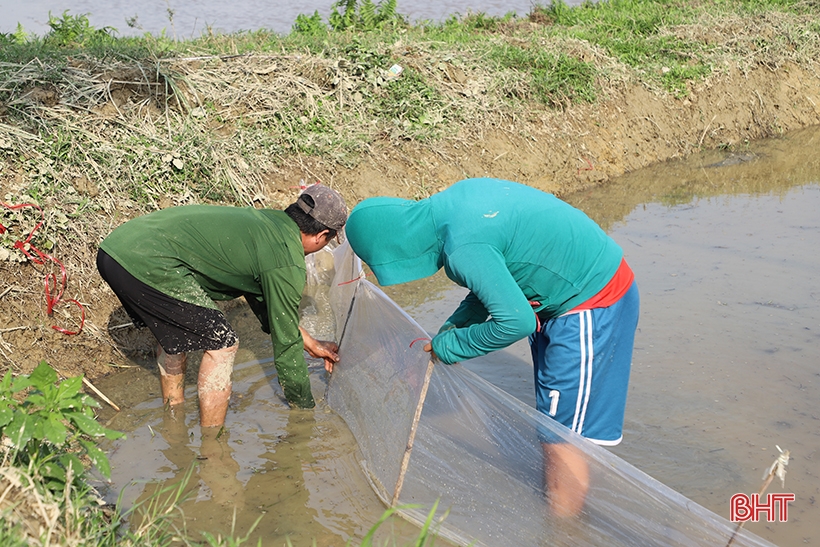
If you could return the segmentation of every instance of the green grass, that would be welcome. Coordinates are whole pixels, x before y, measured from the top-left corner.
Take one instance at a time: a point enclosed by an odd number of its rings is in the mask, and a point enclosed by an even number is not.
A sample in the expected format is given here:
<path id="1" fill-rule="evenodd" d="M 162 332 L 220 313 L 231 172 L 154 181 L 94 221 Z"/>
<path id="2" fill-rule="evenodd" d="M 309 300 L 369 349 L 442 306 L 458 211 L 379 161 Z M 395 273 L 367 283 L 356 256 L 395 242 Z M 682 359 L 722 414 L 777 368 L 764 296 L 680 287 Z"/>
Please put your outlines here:
<path id="1" fill-rule="evenodd" d="M 708 62 L 709 46 L 698 41 L 682 38 L 668 33 L 669 29 L 690 23 L 696 19 L 700 11 L 695 5 L 677 1 L 611 0 L 607 2 L 585 4 L 574 10 L 559 2 L 546 9 L 538 9 L 537 13 L 553 23 L 557 34 L 584 40 L 601 48 L 614 58 L 633 68 L 646 70 L 650 74 L 656 74 L 667 90 L 678 95 L 686 95 L 686 82 L 708 76 L 711 72 Z"/>
<path id="2" fill-rule="evenodd" d="M 90 14 L 51 14 L 49 33 L 36 37 L 21 30 L 0 36 L 0 163 L 25 179 L 21 195 L 53 208 L 67 194 L 62 214 L 77 221 L 82 232 L 92 232 L 93 212 L 118 210 L 123 202 L 133 214 L 172 204 L 208 201 L 247 206 L 268 191 L 276 174 L 308 157 L 327 165 L 353 169 L 376 148 L 410 141 L 434 150 L 440 143 L 468 142 L 515 119 L 531 119 L 607 99 L 624 83 L 642 85 L 677 98 L 687 97 L 693 85 L 732 65 L 740 68 L 807 62 L 820 56 L 820 29 L 815 0 L 724 0 L 706 3 L 693 0 L 613 0 L 571 7 L 559 2 L 524 13 L 494 17 L 481 13 L 410 25 L 392 0 L 335 2 L 329 21 L 307 13 L 294 22 L 294 31 L 284 35 L 264 30 L 221 35 L 209 29 L 193 39 L 176 40 L 166 34 L 119 38 L 117 29 L 93 27 Z M 89 201 L 72 186 L 82 176 L 93 182 L 102 196 Z M 19 260 L 8 233 L 0 244 Z M 70 233 L 59 230 L 49 238 L 57 244 Z M 404 69 L 397 79 L 387 72 L 395 64 Z M 762 20 L 771 32 L 754 31 Z"/>
<path id="3" fill-rule="evenodd" d="M 334 15 L 327 22 L 314 13 L 301 16 L 287 36 L 264 30 L 223 35 L 208 30 L 194 39 L 177 40 L 167 34 L 119 37 L 116 29 L 93 27 L 91 14 L 51 14 L 48 34 L 34 37 L 23 29 L 0 35 L 0 169 L 20 176 L 13 195 L 0 197 L 5 202 L 33 202 L 43 207 L 46 218 L 33 243 L 43 251 L 86 248 L 93 251 L 113 220 L 171 204 L 206 202 L 249 205 L 275 185 L 285 190 L 296 181 L 276 180 L 281 168 L 307 157 L 331 166 L 355 168 L 373 149 L 410 141 L 433 152 L 441 141 L 478 143 L 485 131 L 544 112 L 558 116 L 575 105 L 599 102 L 624 81 L 677 97 L 687 97 L 692 86 L 730 65 L 741 68 L 809 62 L 820 57 L 820 23 L 817 0 L 613 0 L 571 8 L 560 2 L 522 14 L 453 16 L 442 22 L 408 23 L 396 3 L 347 0 L 334 4 Z M 44 500 L 58 505 L 73 534 L 109 545 L 113 537 L 127 544 L 165 544 L 180 533 L 165 512 L 179 493 L 170 491 L 141 507 L 159 526 L 128 526 L 135 514 L 96 508 L 89 490 L 66 474 L 64 454 L 48 454 L 61 465 L 44 467 L 48 474 L 23 464 L 33 491 L 48 496 L 41 482 L 58 480 L 63 494 Z M 14 247 L 40 220 L 38 211 L 0 209 L 0 256 L 13 263 L 26 260 Z M 21 529 L 5 519 L 0 525 L 0 545 L 23 545 Z M 239 545 L 241 538 L 209 538 L 207 545 Z M 388 69 L 395 64 L 404 69 L 398 78 L 389 77 Z M 761 21 L 771 33 L 756 32 Z"/>
<path id="4" fill-rule="evenodd" d="M 562 109 L 580 102 L 594 102 L 596 98 L 595 80 L 596 70 L 593 65 L 567 54 L 547 51 L 533 44 L 528 49 L 506 44 L 492 48 L 489 56 L 498 63 L 502 69 L 510 69 L 527 75 L 528 85 L 522 88 L 526 91 L 519 98 L 532 99 L 552 107 Z"/>
<path id="5" fill-rule="evenodd" d="M 249 543 L 249 538 L 255 528 L 255 524 L 246 533 L 233 532 L 227 535 L 193 532 L 179 525 L 184 521 L 179 505 L 185 498 L 185 488 L 192 475 L 193 466 L 180 483 L 160 489 L 151 496 L 126 510 L 118 503 L 115 507 L 102 505 L 93 490 L 84 483 L 70 486 L 57 495 L 48 488 L 42 475 L 35 469 L 0 467 L 0 480 L 11 479 L 3 482 L 7 498 L 14 503 L 5 505 L 0 511 L 0 545 L 12 547 L 19 546 L 33 546 L 72 545 L 78 547 L 238 547 Z"/>

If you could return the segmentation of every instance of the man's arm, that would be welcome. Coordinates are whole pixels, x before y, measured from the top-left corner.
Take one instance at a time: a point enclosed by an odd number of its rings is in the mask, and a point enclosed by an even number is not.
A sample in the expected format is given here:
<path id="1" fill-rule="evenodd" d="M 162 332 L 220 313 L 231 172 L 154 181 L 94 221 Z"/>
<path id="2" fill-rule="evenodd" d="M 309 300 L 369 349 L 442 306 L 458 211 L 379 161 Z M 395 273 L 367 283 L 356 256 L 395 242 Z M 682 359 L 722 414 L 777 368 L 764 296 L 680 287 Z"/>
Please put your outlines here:
<path id="1" fill-rule="evenodd" d="M 532 333 L 536 327 L 535 315 L 527 299 L 507 268 L 504 258 L 498 250 L 486 245 L 466 245 L 448 257 L 448 270 L 456 282 L 468 288 L 490 316 L 489 320 L 443 331 L 433 338 L 432 348 L 436 356 L 445 363 L 452 363 L 476 357 L 508 346 Z"/>
<path id="2" fill-rule="evenodd" d="M 274 355 L 274 364 L 278 373 L 279 381 L 289 404 L 303 408 L 313 408 L 315 404 L 311 391 L 309 375 L 303 352 L 305 347 L 299 324 L 299 306 L 305 282 L 304 270 L 295 266 L 272 269 L 264 273 L 261 278 L 264 299 L 266 304 Z"/>
<path id="3" fill-rule="evenodd" d="M 454 312 L 444 323 L 439 330 L 439 333 L 443 332 L 452 328 L 463 328 L 475 324 L 483 323 L 488 318 L 489 314 L 483 304 L 473 292 L 470 292 L 462 301 Z"/>
<path id="4" fill-rule="evenodd" d="M 303 327 L 299 327 L 302 336 L 304 341 L 304 349 L 314 358 L 322 358 L 324 361 L 324 366 L 327 372 L 332 372 L 334 364 L 339 361 L 338 353 L 339 349 L 337 343 L 330 341 L 323 341 L 313 338 Z"/>

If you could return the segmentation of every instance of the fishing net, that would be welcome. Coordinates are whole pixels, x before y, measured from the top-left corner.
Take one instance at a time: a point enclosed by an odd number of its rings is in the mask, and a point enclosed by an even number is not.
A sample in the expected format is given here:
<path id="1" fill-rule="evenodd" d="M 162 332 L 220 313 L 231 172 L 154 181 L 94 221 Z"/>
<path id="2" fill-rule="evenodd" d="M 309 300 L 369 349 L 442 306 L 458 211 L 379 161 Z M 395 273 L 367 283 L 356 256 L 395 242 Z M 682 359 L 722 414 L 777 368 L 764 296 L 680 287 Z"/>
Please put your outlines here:
<path id="1" fill-rule="evenodd" d="M 361 450 L 361 465 L 375 492 L 387 505 L 400 507 L 400 515 L 421 525 L 437 501 L 440 513 L 449 511 L 438 534 L 459 545 L 528 547 L 550 545 L 642 547 L 651 545 L 724 547 L 729 542 L 737 526 L 680 495 L 601 447 L 587 441 L 459 365 L 430 364 L 429 355 L 422 349 L 429 335 L 376 286 L 364 279 L 360 262 L 345 243 L 334 250 L 335 274 L 327 296 L 333 311 L 341 358 L 328 383 L 327 403 L 347 422 Z M 559 519 L 550 514 L 550 494 L 545 488 L 545 459 L 542 441 L 546 437 L 553 443 L 575 446 L 590 468 L 590 485 L 580 516 Z M 732 542 L 732 546 L 763 546 L 772 544 L 742 529 Z"/>

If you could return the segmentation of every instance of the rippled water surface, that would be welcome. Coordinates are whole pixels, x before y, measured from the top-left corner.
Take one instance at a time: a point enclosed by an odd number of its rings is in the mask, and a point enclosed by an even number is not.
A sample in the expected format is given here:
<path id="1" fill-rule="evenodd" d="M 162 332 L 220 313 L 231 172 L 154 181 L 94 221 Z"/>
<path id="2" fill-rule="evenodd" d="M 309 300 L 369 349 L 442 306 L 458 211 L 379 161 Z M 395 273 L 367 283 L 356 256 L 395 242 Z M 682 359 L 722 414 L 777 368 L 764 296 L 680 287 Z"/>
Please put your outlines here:
<path id="1" fill-rule="evenodd" d="M 612 450 L 640 469 L 727 519 L 731 494 L 757 492 L 764 472 L 778 454 L 775 444 L 792 452 L 784 487 L 776 480 L 768 490 L 795 493 L 787 523 L 748 523 L 747 528 L 781 546 L 820 544 L 820 476 L 820 284 L 820 162 L 815 152 L 820 144 L 820 129 L 813 128 L 755 144 L 740 153 L 713 152 L 683 161 L 669 162 L 626 176 L 605 188 L 567 197 L 569 201 L 592 216 L 618 241 L 637 276 L 642 299 L 623 443 Z M 288 536 L 295 545 L 341 545 L 350 538 L 360 538 L 384 511 L 360 471 L 355 444 L 343 422 L 320 401 L 314 411 L 288 411 L 270 363 L 270 343 L 247 308 L 235 306 L 228 312 L 242 339 L 226 438 L 203 439 L 198 428 L 195 394 L 189 390 L 184 414 L 173 418 L 160 407 L 155 369 L 142 365 L 106 380 L 100 387 L 124 408 L 116 416 L 107 409 L 108 426 L 128 432 L 128 438 L 109 447 L 114 477 L 107 496 L 113 499 L 123 487 L 126 505 L 144 498 L 158 487 L 179 481 L 193 463 L 189 499 L 182 505 L 190 529 L 228 532 L 236 508 L 236 531 L 246 531 L 261 516 L 255 536 L 266 538 L 263 545 L 281 545 Z M 387 290 L 428 331 L 435 331 L 465 293 L 440 275 Z M 533 404 L 532 370 L 527 344 L 523 342 L 465 365 L 523 401 Z M 327 376 L 317 363 L 311 367 L 315 395 L 322 397 Z M 396 521 L 393 525 L 401 538 L 413 535 L 412 526 Z M 315 318 L 309 328 L 322 331 Z"/>

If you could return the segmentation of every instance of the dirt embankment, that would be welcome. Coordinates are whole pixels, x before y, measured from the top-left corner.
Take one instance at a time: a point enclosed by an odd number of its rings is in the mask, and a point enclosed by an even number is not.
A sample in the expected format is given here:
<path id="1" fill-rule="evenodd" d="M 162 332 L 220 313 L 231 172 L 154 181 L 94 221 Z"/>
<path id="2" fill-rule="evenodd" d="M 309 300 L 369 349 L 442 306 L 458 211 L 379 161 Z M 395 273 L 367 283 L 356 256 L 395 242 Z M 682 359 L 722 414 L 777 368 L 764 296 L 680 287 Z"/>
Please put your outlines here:
<path id="1" fill-rule="evenodd" d="M 499 127 L 471 142 L 431 150 L 412 145 L 382 149 L 353 170 L 333 170 L 321 165 L 312 167 L 357 200 L 373 195 L 386 194 L 415 197 L 426 191 L 435 191 L 465 177 L 490 176 L 522 182 L 561 195 L 604 183 L 622 174 L 659 162 L 688 155 L 701 149 L 725 148 L 738 151 L 748 141 L 781 134 L 796 129 L 820 123 L 820 74 L 795 66 L 784 66 L 777 70 L 762 67 L 743 73 L 733 70 L 698 86 L 688 98 L 676 99 L 636 86 L 617 88 L 608 99 L 597 105 L 575 107 L 563 113 L 533 113 L 533 118 L 508 127 Z"/>
<path id="2" fill-rule="evenodd" d="M 383 194 L 418 199 L 467 177 L 490 176 L 518 181 L 561 195 L 608 182 L 619 175 L 658 162 L 717 147 L 741 151 L 745 142 L 820 123 L 820 62 L 811 66 L 787 64 L 774 68 L 761 65 L 744 72 L 731 68 L 694 87 L 687 99 L 675 99 L 636 85 L 613 86 L 607 98 L 595 105 L 575 106 L 563 112 L 534 111 L 525 119 L 521 116 L 505 127 L 495 126 L 469 138 L 449 140 L 447 144 L 428 146 L 412 143 L 373 143 L 369 154 L 353 169 L 306 157 L 283 168 L 265 184 L 270 195 L 289 197 L 294 180 L 318 178 L 340 190 L 351 205 L 367 197 Z M 107 286 L 98 278 L 91 251 L 60 248 L 54 250 L 68 268 L 67 298 L 75 298 L 84 304 L 87 319 L 82 333 L 72 336 L 59 333 L 50 326 L 70 321 L 79 311 L 71 305 L 57 311 L 52 318 L 46 316 L 42 266 L 0 262 L 0 368 L 26 374 L 43 359 L 65 376 L 84 374 L 91 380 L 110 373 L 130 359 L 150 364 L 153 343 L 149 334 L 122 326 L 128 321 Z M 7 172 L 0 174 L 0 199 L 10 200 L 22 174 Z M 101 220 L 100 230 L 111 229 L 114 220 Z M 90 242 L 105 234 L 84 234 Z"/>

